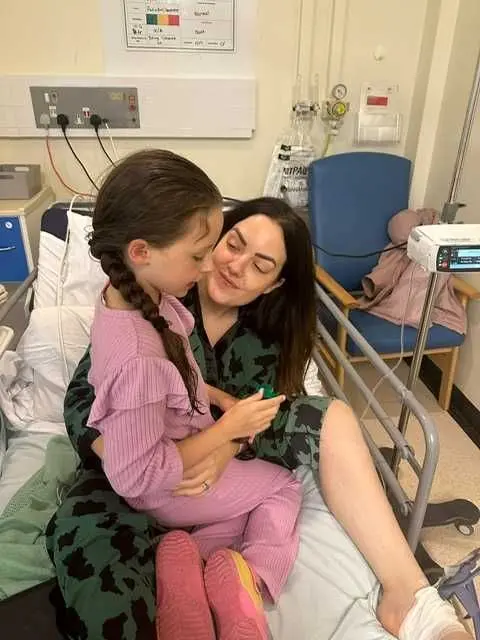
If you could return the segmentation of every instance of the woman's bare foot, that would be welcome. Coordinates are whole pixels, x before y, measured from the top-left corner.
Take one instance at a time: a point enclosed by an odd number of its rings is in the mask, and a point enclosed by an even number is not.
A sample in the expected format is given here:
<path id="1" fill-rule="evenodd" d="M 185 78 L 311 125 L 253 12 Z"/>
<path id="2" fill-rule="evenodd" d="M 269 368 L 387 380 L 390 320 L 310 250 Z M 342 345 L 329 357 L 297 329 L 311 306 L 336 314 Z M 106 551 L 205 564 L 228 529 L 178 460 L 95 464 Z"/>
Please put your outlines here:
<path id="1" fill-rule="evenodd" d="M 415 602 L 414 595 L 406 595 L 397 591 L 391 591 L 385 590 L 381 593 L 379 603 L 377 609 L 377 617 L 381 625 L 393 636 L 398 637 L 399 631 L 402 624 Z"/>

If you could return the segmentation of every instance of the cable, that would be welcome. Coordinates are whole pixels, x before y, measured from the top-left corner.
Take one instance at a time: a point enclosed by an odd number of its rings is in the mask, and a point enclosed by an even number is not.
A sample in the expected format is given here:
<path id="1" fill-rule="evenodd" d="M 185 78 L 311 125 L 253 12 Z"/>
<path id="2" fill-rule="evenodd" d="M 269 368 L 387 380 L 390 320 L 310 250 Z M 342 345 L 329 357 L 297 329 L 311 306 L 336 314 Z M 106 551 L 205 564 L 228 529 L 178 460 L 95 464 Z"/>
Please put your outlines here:
<path id="1" fill-rule="evenodd" d="M 56 176 L 62 185 L 69 191 L 73 194 L 86 197 L 91 197 L 91 194 L 84 193 L 77 190 L 67 184 L 61 175 L 56 166 L 53 158 L 53 154 L 51 149 L 50 142 L 49 128 L 47 126 L 46 131 L 46 145 L 49 158 L 50 164 Z"/>
<path id="2" fill-rule="evenodd" d="M 367 404 L 360 418 L 362 422 L 371 404 L 372 399 L 375 395 L 379 388 L 387 378 L 389 378 L 398 368 L 402 362 L 404 357 L 404 334 L 407 312 L 411 296 L 413 281 L 413 277 L 417 268 L 419 265 L 415 263 L 411 272 L 408 293 L 402 318 L 400 336 L 401 349 L 399 359 L 393 368 L 378 381 L 372 390 L 372 395 Z"/>
<path id="3" fill-rule="evenodd" d="M 65 277 L 66 261 L 70 240 L 70 218 L 77 195 L 73 195 L 67 214 L 67 231 L 63 247 L 62 255 L 58 271 L 56 292 L 57 324 L 58 344 L 59 342 L 62 359 L 65 387 L 69 384 L 70 376 L 68 369 L 68 364 L 66 355 L 63 331 L 63 288 Z"/>
<path id="4" fill-rule="evenodd" d="M 382 254 L 397 249 L 404 248 L 407 246 L 407 242 L 396 245 L 364 254 L 359 254 L 355 255 L 349 254 L 334 253 L 329 251 L 317 244 L 312 241 L 312 246 L 326 254 L 332 257 L 347 258 L 360 259 L 374 256 Z M 290 207 L 295 210 L 295 208 L 292 204 L 288 195 L 288 191 L 286 187 L 282 186 L 280 190 L 281 192 L 281 196 Z"/>
<path id="5" fill-rule="evenodd" d="M 400 334 L 400 345 L 401 347 L 399 359 L 390 372 L 381 377 L 372 390 L 371 395 L 360 417 L 359 422 L 363 423 L 363 421 L 370 407 L 373 398 L 383 382 L 392 376 L 402 363 L 404 355 L 404 334 L 407 311 L 410 300 L 413 282 L 413 276 L 419 264 L 415 264 L 410 275 L 410 279 L 408 292 L 402 319 Z M 384 490 L 387 489 L 385 480 L 381 473 L 378 474 Z"/>
<path id="6" fill-rule="evenodd" d="M 113 152 L 116 161 L 120 160 L 119 159 L 119 155 L 115 144 L 113 138 L 110 127 L 109 126 L 108 121 L 104 119 L 103 123 L 108 133 Z"/>
<path id="7" fill-rule="evenodd" d="M 312 246 L 329 256 L 334 257 L 354 259 L 361 259 L 371 257 L 392 251 L 396 249 L 401 249 L 406 247 L 408 243 L 406 242 L 382 249 L 363 254 L 344 254 L 331 252 L 316 243 L 312 242 Z M 291 206 L 286 187 L 282 185 L 281 190 L 283 199 Z M 234 198 L 226 197 L 226 195 L 223 199 L 234 204 L 239 204 L 243 201 Z"/>
<path id="8" fill-rule="evenodd" d="M 98 187 L 90 175 L 87 169 L 74 150 L 70 142 L 66 133 L 66 130 L 62 128 L 62 130 L 65 140 L 66 141 L 69 148 L 75 158 L 81 167 L 91 183 L 98 192 Z"/>
<path id="9" fill-rule="evenodd" d="M 320 158 L 324 158 L 326 155 L 330 146 L 333 136 L 331 133 L 328 133 L 325 138 L 325 140 L 323 148 L 321 153 Z"/>
<path id="10" fill-rule="evenodd" d="M 374 256 L 389 252 L 398 249 L 405 248 L 408 243 L 406 242 L 379 250 L 364 254 L 353 255 L 349 254 L 344 254 L 334 253 L 330 252 L 322 247 L 312 242 L 312 245 L 324 253 L 332 257 L 349 258 L 355 258 L 360 259 Z"/>
<path id="11" fill-rule="evenodd" d="M 110 156 L 106 150 L 99 135 L 98 128 L 96 130 L 96 136 L 99 143 L 105 155 L 109 161 L 112 165 L 113 166 L 115 166 L 115 163 Z"/>
<path id="12" fill-rule="evenodd" d="M 99 128 L 102 123 L 102 119 L 96 114 L 92 114 L 90 117 L 90 125 L 94 128 L 97 139 L 103 152 L 108 159 L 112 166 L 115 166 L 115 163 L 107 152 L 99 135 Z"/>
<path id="13" fill-rule="evenodd" d="M 297 31 L 297 39 L 296 46 L 297 44 L 296 59 L 296 82 L 298 82 L 298 78 L 300 73 L 300 65 L 301 43 L 301 39 L 303 18 L 304 0 L 300 0 L 299 7 L 299 13 Z"/>
<path id="14" fill-rule="evenodd" d="M 76 153 L 71 144 L 66 132 L 67 127 L 69 123 L 68 115 L 63 114 L 59 114 L 57 117 L 57 123 L 61 128 L 63 135 L 68 146 L 73 155 L 81 167 L 91 183 L 98 192 L 98 188 L 85 166 Z"/>

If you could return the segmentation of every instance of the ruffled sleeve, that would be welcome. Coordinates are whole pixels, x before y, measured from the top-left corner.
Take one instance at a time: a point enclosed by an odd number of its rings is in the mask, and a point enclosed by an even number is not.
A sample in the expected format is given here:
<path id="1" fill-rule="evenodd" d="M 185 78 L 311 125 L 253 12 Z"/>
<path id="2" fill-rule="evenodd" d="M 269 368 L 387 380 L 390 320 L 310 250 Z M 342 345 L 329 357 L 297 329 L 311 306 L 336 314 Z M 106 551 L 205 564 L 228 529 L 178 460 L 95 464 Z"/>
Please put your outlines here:
<path id="1" fill-rule="evenodd" d="M 165 419 L 167 407 L 179 405 L 186 394 L 181 387 L 182 381 L 174 365 L 166 359 L 157 357 L 136 357 L 123 364 L 118 371 L 112 371 L 97 387 L 96 398 L 90 414 L 89 425 L 97 429 L 104 437 L 104 453 L 103 464 L 105 473 L 115 491 L 125 498 L 143 498 L 160 490 L 164 491 L 175 488 L 183 477 L 183 464 L 175 442 L 165 434 Z"/>

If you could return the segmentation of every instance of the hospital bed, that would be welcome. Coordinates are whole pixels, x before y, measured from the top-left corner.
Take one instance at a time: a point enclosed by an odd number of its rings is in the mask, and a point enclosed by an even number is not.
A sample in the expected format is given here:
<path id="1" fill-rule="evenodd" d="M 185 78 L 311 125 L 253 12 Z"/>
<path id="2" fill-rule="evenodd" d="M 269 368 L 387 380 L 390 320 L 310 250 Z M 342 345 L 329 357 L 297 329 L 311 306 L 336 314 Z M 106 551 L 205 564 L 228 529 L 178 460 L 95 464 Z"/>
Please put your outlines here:
<path id="1" fill-rule="evenodd" d="M 8 426 L 8 445 L 0 470 L 0 526 L 2 514 L 25 484 L 44 465 L 46 452 L 53 438 L 66 434 L 62 414 L 65 389 L 88 343 L 94 301 L 104 281 L 98 265 L 89 257 L 86 238 L 90 221 L 91 203 L 78 202 L 73 205 L 58 202 L 46 211 L 42 219 L 38 268 L 0 310 L 0 324 L 7 322 L 9 311 L 33 288 L 28 326 L 15 352 L 5 352 L 0 362 L 1 407 Z M 301 541 L 298 560 L 277 606 L 267 611 L 273 640 L 290 640 L 294 637 L 307 640 L 377 640 L 391 638 L 378 624 L 374 615 L 378 586 L 368 565 L 325 506 L 312 473 L 305 467 L 296 471 L 304 486 L 304 499 L 300 522 Z M 350 324 L 322 288 L 317 287 L 318 298 L 343 325 L 371 362 L 408 406 L 420 424 L 425 438 L 425 456 L 420 461 L 352 366 L 340 351 L 324 326 L 318 322 L 319 335 L 327 344 L 365 398 L 402 457 L 418 477 L 417 492 L 412 498 L 408 497 L 366 429 L 365 434 L 370 450 L 397 512 L 405 523 L 405 533 L 412 548 L 417 546 L 438 457 L 439 444 L 435 425 L 426 410 Z M 0 602 L 0 627 L 3 631 L 10 623 L 12 633 L 24 640 L 34 636 L 56 638 L 53 616 L 45 618 L 52 581 Z M 321 379 L 328 393 L 345 398 L 331 371 L 316 351 L 313 355 Z M 307 391 L 318 393 L 309 368 Z M 28 625 L 21 612 L 29 608 Z M 49 630 L 39 635 L 39 626 L 43 624 Z M 2 560 L 0 540 L 0 594 Z"/>

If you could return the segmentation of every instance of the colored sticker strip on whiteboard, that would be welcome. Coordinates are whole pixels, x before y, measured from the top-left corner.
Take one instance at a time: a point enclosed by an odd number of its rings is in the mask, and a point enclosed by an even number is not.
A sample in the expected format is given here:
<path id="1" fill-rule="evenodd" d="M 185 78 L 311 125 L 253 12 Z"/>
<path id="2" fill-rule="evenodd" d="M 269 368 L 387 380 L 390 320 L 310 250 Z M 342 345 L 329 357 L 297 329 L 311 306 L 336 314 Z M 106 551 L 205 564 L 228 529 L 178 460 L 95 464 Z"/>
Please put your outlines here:
<path id="1" fill-rule="evenodd" d="M 134 49 L 222 51 L 231 52 L 235 50 L 235 0 L 124 0 L 127 49 Z"/>

